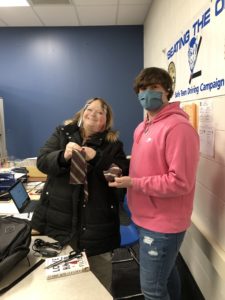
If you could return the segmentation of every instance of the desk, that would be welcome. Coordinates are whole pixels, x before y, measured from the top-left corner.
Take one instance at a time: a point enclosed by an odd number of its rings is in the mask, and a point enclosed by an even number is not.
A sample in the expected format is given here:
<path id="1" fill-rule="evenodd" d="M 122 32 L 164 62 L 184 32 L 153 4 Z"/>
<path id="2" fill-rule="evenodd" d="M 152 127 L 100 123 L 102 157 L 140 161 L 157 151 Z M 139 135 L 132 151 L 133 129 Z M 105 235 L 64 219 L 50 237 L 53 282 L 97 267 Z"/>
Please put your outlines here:
<path id="1" fill-rule="evenodd" d="M 28 298 L 32 298 L 32 300 L 65 300 L 112 300 L 112 297 L 91 271 L 63 277 L 47 280 L 45 276 L 44 263 L 6 293 L 1 296 L 1 300 L 23 300 Z M 0 284 L 1 288 L 7 285 L 29 268 L 26 258 L 17 265 L 13 271 L 8 274 Z M 40 259 L 33 256 L 33 250 L 31 250 L 28 256 L 32 265 Z M 63 255 L 69 252 L 71 249 L 68 245 L 60 255 Z M 50 241 L 54 241 L 51 239 L 46 237 L 40 236 L 40 238 Z M 38 237 L 36 236 L 32 237 L 32 241 Z"/>
<path id="2" fill-rule="evenodd" d="M 28 176 L 28 182 L 45 182 L 46 181 L 46 177 L 32 177 Z"/>
<path id="3" fill-rule="evenodd" d="M 0 201 L 0 215 L 10 215 L 19 214 L 19 212 L 16 206 L 12 200 L 7 200 L 9 201 Z M 31 183 L 29 183 L 25 184 L 25 188 L 26 188 L 28 193 L 31 200 L 37 200 L 37 202 L 40 198 L 40 194 L 36 194 L 32 192 L 36 190 L 36 188 L 40 188 L 40 184 L 44 184 L 41 182 L 33 182 L 31 187 L 27 185 Z M 24 199 L 25 200 L 26 196 Z"/>

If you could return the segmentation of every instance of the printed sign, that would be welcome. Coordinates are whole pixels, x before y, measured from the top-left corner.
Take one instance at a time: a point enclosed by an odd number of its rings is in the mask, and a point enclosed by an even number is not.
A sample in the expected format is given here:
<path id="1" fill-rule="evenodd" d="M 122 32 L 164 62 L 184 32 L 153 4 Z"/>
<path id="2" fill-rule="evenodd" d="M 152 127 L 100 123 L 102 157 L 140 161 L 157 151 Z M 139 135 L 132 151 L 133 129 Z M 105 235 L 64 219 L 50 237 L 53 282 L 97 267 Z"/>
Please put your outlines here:
<path id="1" fill-rule="evenodd" d="M 168 72 L 170 73 L 173 80 L 174 90 L 173 100 L 179 100 L 183 101 L 200 99 L 217 96 L 225 94 L 225 0 L 216 0 L 207 5 L 210 7 L 205 7 L 200 13 L 192 19 L 189 26 L 183 30 L 181 35 L 170 45 L 166 53 L 168 62 Z"/>

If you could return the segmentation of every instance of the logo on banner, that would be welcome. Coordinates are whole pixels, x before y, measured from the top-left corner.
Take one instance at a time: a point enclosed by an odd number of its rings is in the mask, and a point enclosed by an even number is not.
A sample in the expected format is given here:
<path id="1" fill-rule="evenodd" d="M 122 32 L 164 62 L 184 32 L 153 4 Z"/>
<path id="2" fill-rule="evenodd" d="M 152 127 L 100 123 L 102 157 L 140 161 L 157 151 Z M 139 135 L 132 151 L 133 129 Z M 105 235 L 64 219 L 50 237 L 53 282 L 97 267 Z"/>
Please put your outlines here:
<path id="1" fill-rule="evenodd" d="M 190 72 L 189 84 L 191 83 L 192 79 L 198 77 L 199 75 L 200 77 L 202 73 L 201 70 L 194 72 L 195 67 L 198 56 L 198 55 L 202 40 L 202 36 L 198 39 L 195 37 L 192 38 L 189 43 L 188 54 L 188 59 L 190 71 L 191 73 Z"/>

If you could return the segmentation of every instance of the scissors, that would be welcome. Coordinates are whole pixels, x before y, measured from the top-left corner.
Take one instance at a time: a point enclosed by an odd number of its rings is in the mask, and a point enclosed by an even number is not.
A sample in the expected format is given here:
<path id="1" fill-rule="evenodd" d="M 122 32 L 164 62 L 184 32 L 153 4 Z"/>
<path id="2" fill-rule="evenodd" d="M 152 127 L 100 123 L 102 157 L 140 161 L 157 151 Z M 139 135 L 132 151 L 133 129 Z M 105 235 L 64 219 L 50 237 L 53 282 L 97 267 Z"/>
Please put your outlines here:
<path id="1" fill-rule="evenodd" d="M 55 262 L 51 264 L 44 268 L 47 269 L 48 269 L 56 266 L 70 261 L 75 258 L 79 258 L 82 257 L 82 253 L 81 252 L 71 251 L 68 256 L 63 259 L 62 257 L 61 260 Z"/>

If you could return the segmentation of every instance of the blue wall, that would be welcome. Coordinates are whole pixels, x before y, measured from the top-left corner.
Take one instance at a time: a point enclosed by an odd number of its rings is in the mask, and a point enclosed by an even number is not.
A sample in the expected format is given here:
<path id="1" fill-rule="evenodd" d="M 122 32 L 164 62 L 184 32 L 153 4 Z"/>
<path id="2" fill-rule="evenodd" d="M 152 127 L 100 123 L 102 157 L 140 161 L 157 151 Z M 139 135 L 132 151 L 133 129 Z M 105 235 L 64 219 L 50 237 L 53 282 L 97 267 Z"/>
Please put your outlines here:
<path id="1" fill-rule="evenodd" d="M 111 26 L 107 27 L 39 28 L 0 28 L 0 94 L 4 99 L 7 150 L 9 155 L 18 158 L 37 156 L 39 149 L 58 124 L 71 117 L 75 112 L 81 108 L 87 99 L 98 96 L 106 99 L 113 107 L 115 122 L 114 128 L 120 130 L 120 138 L 124 143 L 126 154 L 130 153 L 132 143 L 133 131 L 142 118 L 142 111 L 132 87 L 134 78 L 143 66 L 143 26 Z"/>

